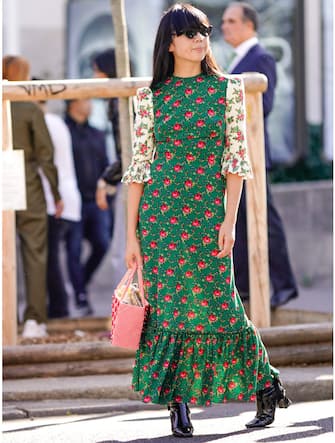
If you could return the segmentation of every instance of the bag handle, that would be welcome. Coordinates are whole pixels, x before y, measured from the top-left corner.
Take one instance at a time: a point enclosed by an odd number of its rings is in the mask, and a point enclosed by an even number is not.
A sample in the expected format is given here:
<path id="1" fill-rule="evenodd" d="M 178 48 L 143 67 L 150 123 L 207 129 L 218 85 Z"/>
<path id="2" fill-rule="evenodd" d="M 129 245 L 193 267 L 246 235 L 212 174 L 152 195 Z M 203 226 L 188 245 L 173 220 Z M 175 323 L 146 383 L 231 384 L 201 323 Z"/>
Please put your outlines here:
<path id="1" fill-rule="evenodd" d="M 126 285 L 125 286 L 125 288 L 120 298 L 121 301 L 125 296 L 130 284 L 133 280 L 136 271 L 138 272 L 137 273 L 139 288 L 140 297 L 142 302 L 142 305 L 145 306 L 148 304 L 146 299 L 144 295 L 144 288 L 142 270 L 137 266 L 132 267 L 134 268 L 129 268 L 121 280 L 118 286 Z"/>

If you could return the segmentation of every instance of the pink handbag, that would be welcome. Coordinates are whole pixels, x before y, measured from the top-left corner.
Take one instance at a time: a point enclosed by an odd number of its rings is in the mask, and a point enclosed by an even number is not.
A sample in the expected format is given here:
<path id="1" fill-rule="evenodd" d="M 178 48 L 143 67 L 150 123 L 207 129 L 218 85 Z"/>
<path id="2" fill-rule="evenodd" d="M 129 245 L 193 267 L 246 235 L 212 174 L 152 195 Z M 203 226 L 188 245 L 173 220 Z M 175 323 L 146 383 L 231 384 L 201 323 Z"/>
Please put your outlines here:
<path id="1" fill-rule="evenodd" d="M 148 303 L 144 296 L 143 279 L 141 270 L 137 267 L 128 269 L 124 276 L 115 290 L 112 302 L 112 308 L 111 345 L 136 350 L 138 349 L 144 322 L 148 308 Z M 137 270 L 138 284 L 132 282 Z"/>

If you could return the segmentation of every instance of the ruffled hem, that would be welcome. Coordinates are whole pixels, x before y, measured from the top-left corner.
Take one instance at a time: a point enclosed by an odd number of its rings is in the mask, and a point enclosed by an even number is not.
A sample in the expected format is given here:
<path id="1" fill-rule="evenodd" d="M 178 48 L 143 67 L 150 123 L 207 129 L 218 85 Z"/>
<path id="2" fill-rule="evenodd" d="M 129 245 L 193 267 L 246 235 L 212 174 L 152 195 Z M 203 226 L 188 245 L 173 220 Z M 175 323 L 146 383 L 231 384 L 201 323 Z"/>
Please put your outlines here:
<path id="1" fill-rule="evenodd" d="M 222 165 L 221 173 L 224 177 L 225 176 L 229 173 L 234 174 L 236 174 L 240 176 L 244 179 L 252 179 L 253 175 L 249 162 L 245 161 L 246 162 L 240 162 L 236 167 L 232 162 L 224 163 Z"/>
<path id="2" fill-rule="evenodd" d="M 270 365 L 266 350 L 257 331 L 253 325 L 249 323 L 244 329 L 233 333 L 211 334 L 206 334 L 182 332 L 174 332 L 149 327 L 143 332 L 140 347 L 137 351 L 133 376 L 133 389 L 141 394 L 143 401 L 147 403 L 166 404 L 171 401 L 184 402 L 196 405 L 204 405 L 208 406 L 212 403 L 224 403 L 232 400 L 255 401 L 257 391 L 271 385 L 274 376 L 278 376 L 279 372 Z"/>
<path id="3" fill-rule="evenodd" d="M 151 178 L 150 169 L 151 163 L 148 161 L 144 162 L 142 162 L 138 163 L 134 162 L 130 165 L 124 174 L 121 181 L 124 183 L 128 184 L 133 182 L 140 183 L 148 182 Z"/>

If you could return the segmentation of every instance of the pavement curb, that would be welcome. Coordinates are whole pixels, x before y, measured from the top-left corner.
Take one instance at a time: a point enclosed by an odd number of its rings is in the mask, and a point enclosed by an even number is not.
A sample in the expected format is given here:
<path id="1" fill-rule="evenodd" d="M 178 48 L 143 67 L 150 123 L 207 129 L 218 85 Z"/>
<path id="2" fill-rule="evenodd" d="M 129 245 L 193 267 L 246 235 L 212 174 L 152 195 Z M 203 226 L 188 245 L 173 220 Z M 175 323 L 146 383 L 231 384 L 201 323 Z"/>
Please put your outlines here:
<path id="1" fill-rule="evenodd" d="M 21 380 L 4 382 L 3 389 L 3 420 L 20 419 L 25 418 L 74 414 L 115 413 L 126 411 L 161 408 L 159 405 L 146 404 L 139 401 L 139 395 L 130 389 L 131 374 L 114 376 L 93 376 L 30 380 Z M 279 368 L 288 396 L 293 402 L 300 402 L 324 400 L 332 399 L 333 391 L 333 371 L 330 365 L 320 366 L 292 367 Z M 55 382 L 59 386 L 56 389 Z"/>

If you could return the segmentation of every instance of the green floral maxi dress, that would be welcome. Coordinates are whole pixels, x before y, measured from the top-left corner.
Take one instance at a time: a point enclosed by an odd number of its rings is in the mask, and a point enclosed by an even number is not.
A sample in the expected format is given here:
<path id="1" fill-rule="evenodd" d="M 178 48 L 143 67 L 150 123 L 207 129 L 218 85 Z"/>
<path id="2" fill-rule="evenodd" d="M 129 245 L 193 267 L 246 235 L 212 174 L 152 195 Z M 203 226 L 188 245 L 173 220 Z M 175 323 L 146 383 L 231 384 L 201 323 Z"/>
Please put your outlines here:
<path id="1" fill-rule="evenodd" d="M 144 191 L 140 202 L 138 230 L 144 262 L 143 275 L 150 307 L 150 314 L 142 335 L 140 347 L 137 351 L 133 376 L 133 389 L 141 393 L 143 401 L 164 404 L 173 401 L 204 405 L 232 400 L 255 400 L 255 391 L 271 385 L 273 374 L 279 374 L 269 363 L 267 352 L 256 329 L 247 317 L 234 283 L 232 257 L 218 258 L 218 232 L 225 215 L 224 201 L 227 173 L 236 173 L 246 178 L 252 175 L 246 148 L 244 90 L 240 76 L 219 77 L 200 75 L 188 78 L 170 77 L 152 92 L 148 87 L 139 89 L 137 95 L 137 114 L 135 124 L 135 138 L 132 161 L 123 178 L 124 183 L 144 183 Z"/>

